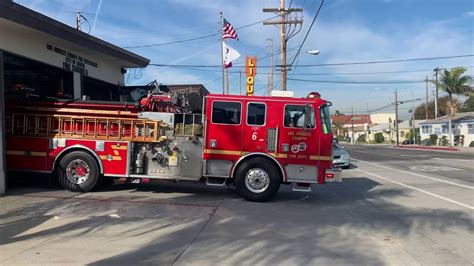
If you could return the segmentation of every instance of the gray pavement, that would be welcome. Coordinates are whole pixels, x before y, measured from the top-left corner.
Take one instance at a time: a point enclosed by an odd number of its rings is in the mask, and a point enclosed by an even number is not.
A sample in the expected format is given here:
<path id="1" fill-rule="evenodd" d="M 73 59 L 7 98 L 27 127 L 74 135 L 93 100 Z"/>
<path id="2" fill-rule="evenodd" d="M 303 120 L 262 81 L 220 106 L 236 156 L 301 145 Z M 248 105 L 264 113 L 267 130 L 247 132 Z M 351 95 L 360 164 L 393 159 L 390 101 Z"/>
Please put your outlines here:
<path id="1" fill-rule="evenodd" d="M 344 183 L 313 187 L 313 193 L 291 192 L 287 186 L 283 186 L 274 201 L 266 203 L 251 203 L 237 197 L 232 189 L 206 187 L 200 184 L 168 183 L 133 185 L 112 185 L 99 192 L 81 194 L 45 187 L 40 183 L 33 185 L 18 185 L 10 189 L 7 196 L 0 198 L 0 264 L 87 264 L 108 265 L 112 264 L 207 265 L 395 265 L 472 265 L 474 261 L 474 217 L 473 168 L 471 158 L 461 154 L 453 154 L 399 150 L 387 147 L 345 146 L 355 160 L 352 168 L 343 172 Z"/>

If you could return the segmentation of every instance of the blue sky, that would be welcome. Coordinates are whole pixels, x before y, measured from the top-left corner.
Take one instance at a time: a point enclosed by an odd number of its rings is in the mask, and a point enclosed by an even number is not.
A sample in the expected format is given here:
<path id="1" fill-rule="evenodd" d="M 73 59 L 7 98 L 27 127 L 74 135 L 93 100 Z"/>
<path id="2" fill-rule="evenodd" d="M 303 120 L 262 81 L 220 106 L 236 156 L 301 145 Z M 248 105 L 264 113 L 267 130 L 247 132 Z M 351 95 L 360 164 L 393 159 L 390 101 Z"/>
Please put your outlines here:
<path id="1" fill-rule="evenodd" d="M 298 65 L 382 60 L 474 54 L 474 0 L 327 0 L 302 50 L 318 49 L 322 54 L 315 56 L 303 53 L 299 55 Z M 262 8 L 278 6 L 278 0 L 241 0 L 237 1 L 205 0 L 15 0 L 17 2 L 69 25 L 75 26 L 75 11 L 82 11 L 93 26 L 90 34 L 122 47 L 170 42 L 202 36 L 218 32 L 218 11 L 223 11 L 226 19 L 236 27 L 242 26 L 271 17 L 272 14 L 262 12 Z M 382 64 L 327 67 L 298 67 L 290 73 L 289 78 L 332 81 L 401 81 L 423 80 L 427 75 L 432 77 L 434 67 L 474 66 L 473 57 L 453 59 Z M 335 104 L 334 108 L 348 113 L 353 105 L 356 112 L 370 110 L 393 102 L 393 90 L 398 88 L 400 100 L 425 97 L 425 83 L 401 84 L 337 84 L 313 82 L 288 81 L 288 89 L 295 91 L 297 96 L 304 96 L 311 91 L 317 91 Z M 151 59 L 152 63 L 206 65 L 218 65 L 220 58 L 219 36 L 191 42 L 135 49 L 130 50 Z M 164 67 L 149 67 L 142 70 L 131 70 L 127 76 L 127 84 L 143 84 L 155 79 L 165 84 L 202 83 L 212 92 L 221 93 L 220 69 L 193 70 Z M 277 27 L 258 25 L 238 30 L 239 41 L 232 40 L 228 42 L 243 55 L 256 55 L 261 58 L 267 55 L 265 48 L 266 39 L 273 38 L 275 52 L 279 50 L 279 36 Z M 311 0 L 292 0 L 292 7 L 304 7 L 302 32 L 287 42 L 289 49 L 299 46 L 320 2 Z M 257 67 L 256 94 L 264 94 L 268 69 Z M 231 93 L 239 93 L 239 74 L 230 74 Z M 387 72 L 408 70 L 420 70 L 419 72 L 360 75 L 345 75 L 349 73 Z M 260 59 L 258 65 L 270 65 L 269 58 Z M 406 104 L 400 107 L 405 117 L 406 111 L 413 106 Z M 243 65 L 243 59 L 238 59 L 234 65 Z M 289 53 L 290 60 L 297 50 L 293 49 Z M 275 82 L 279 82 L 280 76 L 275 71 Z M 240 71 L 240 67 L 234 67 L 231 71 Z M 473 68 L 469 67 L 469 73 L 473 76 Z M 88 26 L 83 24 L 83 29 L 87 32 Z"/>

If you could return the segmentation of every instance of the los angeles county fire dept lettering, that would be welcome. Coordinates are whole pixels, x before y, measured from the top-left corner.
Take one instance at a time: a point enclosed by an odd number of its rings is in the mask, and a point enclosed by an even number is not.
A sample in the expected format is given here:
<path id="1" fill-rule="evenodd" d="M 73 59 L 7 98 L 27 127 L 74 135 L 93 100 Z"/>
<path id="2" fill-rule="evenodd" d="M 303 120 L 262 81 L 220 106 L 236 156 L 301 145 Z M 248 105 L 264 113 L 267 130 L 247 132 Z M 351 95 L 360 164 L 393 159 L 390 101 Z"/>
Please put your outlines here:
<path id="1" fill-rule="evenodd" d="M 296 141 L 306 141 L 308 137 L 311 137 L 311 132 L 288 132 L 288 135 L 291 136 L 291 140 Z"/>

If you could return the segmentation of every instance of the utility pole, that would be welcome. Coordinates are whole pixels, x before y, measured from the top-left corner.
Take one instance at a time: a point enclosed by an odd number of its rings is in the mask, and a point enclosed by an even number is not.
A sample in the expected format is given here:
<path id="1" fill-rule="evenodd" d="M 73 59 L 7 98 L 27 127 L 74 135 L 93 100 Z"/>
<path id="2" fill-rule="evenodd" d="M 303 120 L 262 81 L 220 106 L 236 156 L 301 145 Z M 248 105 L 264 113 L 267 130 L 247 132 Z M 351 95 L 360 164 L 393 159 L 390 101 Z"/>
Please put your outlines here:
<path id="1" fill-rule="evenodd" d="M 262 12 L 271 12 L 276 14 L 280 16 L 280 21 L 264 21 L 262 25 L 279 25 L 280 29 L 281 45 L 280 43 L 281 49 L 280 48 L 281 58 L 281 90 L 286 92 L 287 68 L 288 66 L 286 62 L 286 46 L 288 39 L 286 33 L 286 25 L 302 25 L 303 19 L 293 19 L 287 20 L 287 15 L 296 12 L 301 12 L 304 10 L 300 8 L 285 8 L 285 0 L 280 0 L 280 8 L 264 8 Z"/>
<path id="2" fill-rule="evenodd" d="M 81 29 L 81 16 L 80 12 L 77 12 L 76 15 L 76 29 L 80 31 Z"/>
<path id="3" fill-rule="evenodd" d="M 267 47 L 270 51 L 269 50 L 270 56 L 270 65 L 269 63 L 270 68 L 270 72 L 268 75 L 268 94 L 270 97 L 273 86 L 273 81 L 274 73 L 273 64 L 274 60 L 273 53 L 273 39 L 267 39 L 268 44 Z"/>
<path id="4" fill-rule="evenodd" d="M 439 118 L 438 117 L 438 74 L 439 68 L 437 67 L 434 69 L 435 73 L 435 82 L 436 80 L 435 87 L 435 119 Z"/>
<path id="5" fill-rule="evenodd" d="M 354 144 L 355 144 L 355 143 L 354 136 L 355 138 L 354 129 L 354 109 L 352 105 L 351 118 L 351 143 Z"/>
<path id="6" fill-rule="evenodd" d="M 425 97 L 426 95 L 425 108 L 425 120 L 428 120 L 429 118 L 429 104 L 428 95 L 429 97 L 428 92 L 428 85 L 429 79 L 428 81 L 428 77 L 427 75 L 425 80 L 426 88 L 426 93 Z"/>
<path id="7" fill-rule="evenodd" d="M 282 70 L 281 68 L 282 75 L 281 77 L 282 91 L 286 91 L 287 66 L 286 59 L 286 49 L 287 51 L 286 42 L 286 24 L 285 26 L 286 18 L 286 12 L 282 11 L 284 12 L 280 12 L 280 26 L 281 44 L 280 42 L 281 48 L 281 60 Z M 280 0 L 280 10 L 284 10 L 285 8 L 285 0 Z"/>
<path id="8" fill-rule="evenodd" d="M 395 127 L 396 137 L 396 141 L 397 147 L 399 144 L 399 136 L 398 119 L 398 99 L 397 88 L 395 91 Z"/>

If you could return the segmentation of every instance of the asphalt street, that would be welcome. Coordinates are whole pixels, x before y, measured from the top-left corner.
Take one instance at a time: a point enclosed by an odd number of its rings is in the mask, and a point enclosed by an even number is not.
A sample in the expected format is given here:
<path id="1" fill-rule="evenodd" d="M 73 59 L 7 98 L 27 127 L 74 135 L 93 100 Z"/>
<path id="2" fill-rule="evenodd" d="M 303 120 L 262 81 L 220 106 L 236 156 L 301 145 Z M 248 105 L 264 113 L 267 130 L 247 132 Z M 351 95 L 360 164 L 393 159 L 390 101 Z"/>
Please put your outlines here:
<path id="1" fill-rule="evenodd" d="M 472 186 L 474 181 L 474 153 L 469 154 L 465 153 L 440 151 L 407 149 L 393 148 L 389 146 L 359 145 L 345 145 L 355 163 L 370 163 L 373 165 L 381 165 L 388 167 L 420 174 L 428 174 L 447 181 L 460 181 L 460 183 L 466 183 Z"/>
<path id="2" fill-rule="evenodd" d="M 344 182 L 315 186 L 312 193 L 294 192 L 284 185 L 273 201 L 265 203 L 250 203 L 236 196 L 233 189 L 208 187 L 200 184 L 175 183 L 111 185 L 100 191 L 85 194 L 73 193 L 45 185 L 38 176 L 31 176 L 24 181 L 10 186 L 7 196 L 0 198 L 0 264 L 80 264 L 103 265 L 119 264 L 188 265 L 468 265 L 474 264 L 474 195 L 472 154 L 404 150 L 380 146 L 358 146 L 344 145 L 353 158 L 353 167 L 343 172 Z"/>

